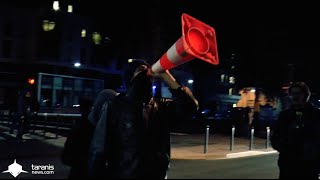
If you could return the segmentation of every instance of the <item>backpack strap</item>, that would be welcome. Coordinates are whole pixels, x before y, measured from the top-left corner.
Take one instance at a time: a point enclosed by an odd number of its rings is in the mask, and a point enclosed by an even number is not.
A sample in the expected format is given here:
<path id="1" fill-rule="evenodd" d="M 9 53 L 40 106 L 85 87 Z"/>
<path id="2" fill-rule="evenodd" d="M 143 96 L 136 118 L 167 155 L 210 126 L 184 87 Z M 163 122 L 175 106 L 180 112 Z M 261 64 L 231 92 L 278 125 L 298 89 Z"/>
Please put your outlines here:
<path id="1" fill-rule="evenodd" d="M 92 108 L 88 116 L 88 118 L 90 122 L 95 127 L 98 122 L 101 115 L 102 106 L 103 106 L 105 102 L 109 101 L 116 97 L 119 93 L 111 89 L 105 89 L 101 91 L 96 98 Z"/>

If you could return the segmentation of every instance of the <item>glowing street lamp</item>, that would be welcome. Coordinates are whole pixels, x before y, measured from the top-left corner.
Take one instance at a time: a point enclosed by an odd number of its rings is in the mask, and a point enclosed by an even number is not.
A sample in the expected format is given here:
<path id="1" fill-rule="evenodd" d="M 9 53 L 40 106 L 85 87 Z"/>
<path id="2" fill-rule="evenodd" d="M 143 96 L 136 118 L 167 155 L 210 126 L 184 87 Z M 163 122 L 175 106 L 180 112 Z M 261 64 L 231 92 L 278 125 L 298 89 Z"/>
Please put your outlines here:
<path id="1" fill-rule="evenodd" d="M 81 65 L 81 63 L 77 62 L 75 63 L 74 64 L 75 67 L 80 67 Z"/>

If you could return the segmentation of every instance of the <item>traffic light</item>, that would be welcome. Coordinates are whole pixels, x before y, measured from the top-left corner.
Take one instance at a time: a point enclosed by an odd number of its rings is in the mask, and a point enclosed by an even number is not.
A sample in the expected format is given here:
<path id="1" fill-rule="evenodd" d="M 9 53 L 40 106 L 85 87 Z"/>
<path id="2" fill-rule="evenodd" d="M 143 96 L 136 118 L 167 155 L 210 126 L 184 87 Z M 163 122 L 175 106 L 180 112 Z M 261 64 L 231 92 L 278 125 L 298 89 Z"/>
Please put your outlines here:
<path id="1" fill-rule="evenodd" d="M 30 79 L 29 77 L 28 82 L 30 85 L 34 85 L 35 83 L 35 79 L 31 78 Z"/>

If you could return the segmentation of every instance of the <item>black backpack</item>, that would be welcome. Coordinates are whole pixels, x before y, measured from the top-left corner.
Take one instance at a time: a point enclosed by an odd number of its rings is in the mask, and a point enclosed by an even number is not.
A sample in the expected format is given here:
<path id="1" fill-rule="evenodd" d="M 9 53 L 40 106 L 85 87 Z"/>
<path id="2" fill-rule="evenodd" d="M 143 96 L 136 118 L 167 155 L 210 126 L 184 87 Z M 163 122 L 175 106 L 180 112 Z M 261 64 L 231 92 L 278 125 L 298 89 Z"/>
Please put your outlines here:
<path id="1" fill-rule="evenodd" d="M 80 121 L 74 125 L 69 135 L 66 140 L 62 153 L 61 159 L 64 164 L 70 166 L 76 166 L 87 167 L 88 163 L 88 155 L 91 144 L 92 138 L 94 134 L 97 123 L 100 119 L 104 111 L 102 111 L 103 105 L 107 102 L 111 101 L 115 97 L 119 94 L 113 90 L 109 89 L 105 89 L 99 93 L 94 102 L 95 103 L 91 103 L 91 108 L 87 113 L 83 113 Z"/>

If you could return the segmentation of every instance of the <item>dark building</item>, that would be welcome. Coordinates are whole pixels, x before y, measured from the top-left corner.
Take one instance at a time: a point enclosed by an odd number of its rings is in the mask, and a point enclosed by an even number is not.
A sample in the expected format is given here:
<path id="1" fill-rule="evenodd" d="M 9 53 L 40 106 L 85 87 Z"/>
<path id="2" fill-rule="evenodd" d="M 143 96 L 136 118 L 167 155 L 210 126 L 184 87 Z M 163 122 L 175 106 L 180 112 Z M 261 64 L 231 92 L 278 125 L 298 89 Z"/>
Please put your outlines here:
<path id="1" fill-rule="evenodd" d="M 200 61 L 194 63 L 198 63 L 194 71 L 196 89 L 195 91 L 197 96 L 200 103 L 200 107 L 203 111 L 203 113 L 208 113 L 208 116 L 212 117 L 215 119 L 223 119 L 230 118 L 230 112 L 236 104 L 240 98 L 239 92 L 239 88 L 237 82 L 238 79 L 237 66 L 239 60 L 236 54 L 232 54 L 227 58 L 221 59 L 219 65 L 213 66 L 206 64 Z"/>
<path id="2" fill-rule="evenodd" d="M 24 89 L 30 89 L 33 93 L 38 102 L 43 109 L 48 108 L 54 109 L 55 107 L 72 108 L 78 105 L 78 100 L 80 96 L 85 96 L 94 97 L 98 91 L 104 88 L 109 88 L 116 89 L 121 87 L 121 75 L 120 71 L 117 67 L 116 57 L 111 53 L 112 49 L 108 35 L 101 33 L 100 28 L 91 17 L 82 14 L 75 1 L 47 1 L 28 4 L 27 2 L 10 2 L 0 2 L 0 105 L 2 114 L 8 114 L 12 108 L 18 92 Z"/>

